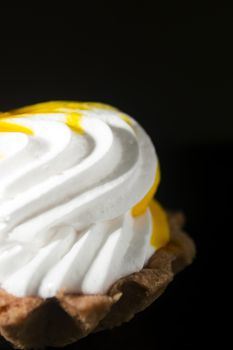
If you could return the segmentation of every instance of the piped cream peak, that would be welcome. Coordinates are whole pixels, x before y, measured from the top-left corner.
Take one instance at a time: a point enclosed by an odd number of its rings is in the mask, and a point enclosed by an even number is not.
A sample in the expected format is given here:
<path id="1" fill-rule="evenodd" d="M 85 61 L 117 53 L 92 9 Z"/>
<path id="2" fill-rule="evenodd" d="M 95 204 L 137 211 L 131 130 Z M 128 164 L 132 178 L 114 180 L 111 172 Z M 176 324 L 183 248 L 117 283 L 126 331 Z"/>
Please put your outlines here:
<path id="1" fill-rule="evenodd" d="M 169 237 L 166 215 L 162 208 L 152 200 L 160 180 L 160 173 L 157 156 L 151 140 L 141 126 L 133 118 L 110 106 L 91 102 L 51 101 L 21 108 L 0 114 L 0 153 L 3 157 L 0 163 L 0 237 L 1 241 L 0 262 L 0 287 L 17 296 L 38 295 L 45 298 L 54 296 L 61 289 L 71 293 L 99 294 L 105 292 L 119 278 L 142 269 L 154 252 L 165 244 Z M 19 133 L 26 133 L 27 137 Z"/>

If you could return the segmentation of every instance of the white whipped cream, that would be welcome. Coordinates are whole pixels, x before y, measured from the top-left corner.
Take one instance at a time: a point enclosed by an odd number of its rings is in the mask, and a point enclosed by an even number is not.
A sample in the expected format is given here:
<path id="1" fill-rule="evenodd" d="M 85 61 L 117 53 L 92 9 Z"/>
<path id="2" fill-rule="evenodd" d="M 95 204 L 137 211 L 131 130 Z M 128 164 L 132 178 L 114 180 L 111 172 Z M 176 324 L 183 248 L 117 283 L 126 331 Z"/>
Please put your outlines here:
<path id="1" fill-rule="evenodd" d="M 131 216 L 131 210 L 146 194 L 152 186 L 158 165 L 156 153 L 149 137 L 136 121 L 129 117 L 127 122 L 120 111 L 113 109 L 107 109 L 99 107 L 75 111 L 81 113 L 80 125 L 84 132 L 79 134 L 65 123 L 68 109 L 52 113 L 24 114 L 15 118 L 8 118 L 8 122 L 26 127 L 33 131 L 33 135 L 16 132 L 0 132 L 0 287 L 17 296 L 38 295 L 45 298 L 54 296 L 58 291 L 93 294 L 98 293 L 105 293 L 116 280 L 131 273 L 141 270 L 155 250 L 150 243 L 152 231 L 152 219 L 149 208 L 143 215 L 136 217 Z"/>

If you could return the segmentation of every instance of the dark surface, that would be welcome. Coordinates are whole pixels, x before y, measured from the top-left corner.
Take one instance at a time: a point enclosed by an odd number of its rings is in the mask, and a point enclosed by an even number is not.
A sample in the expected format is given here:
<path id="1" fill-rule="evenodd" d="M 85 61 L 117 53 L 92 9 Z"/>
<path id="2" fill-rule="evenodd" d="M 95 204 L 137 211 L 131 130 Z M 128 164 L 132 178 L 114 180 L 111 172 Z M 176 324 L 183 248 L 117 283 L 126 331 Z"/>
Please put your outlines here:
<path id="1" fill-rule="evenodd" d="M 211 3 L 211 7 L 186 5 L 153 9 L 145 6 L 135 7 L 116 5 L 112 8 L 107 1 L 103 7 L 86 9 L 65 7 L 51 10 L 47 8 L 22 9 L 9 8 L 1 12 L 0 33 L 1 44 L 0 69 L 0 109 L 4 110 L 26 104 L 54 99 L 92 100 L 105 102 L 118 106 L 136 118 L 146 129 L 155 143 L 160 158 L 162 170 L 162 182 L 158 194 L 159 199 L 168 208 L 184 210 L 187 217 L 187 230 L 196 241 L 198 254 L 194 264 L 178 276 L 159 300 L 129 323 L 111 331 L 92 335 L 67 349 L 88 349 L 92 348 L 115 349 L 138 346 L 157 349 L 172 348 L 198 349 L 204 343 L 208 346 L 215 344 L 224 321 L 219 315 L 222 302 L 220 291 L 224 280 L 222 264 L 227 265 L 227 255 L 221 253 L 227 246 L 232 232 L 230 221 L 232 214 L 230 208 L 230 192 L 232 180 L 233 121 L 229 98 L 232 94 L 231 61 L 230 53 L 232 12 L 230 8 Z"/>

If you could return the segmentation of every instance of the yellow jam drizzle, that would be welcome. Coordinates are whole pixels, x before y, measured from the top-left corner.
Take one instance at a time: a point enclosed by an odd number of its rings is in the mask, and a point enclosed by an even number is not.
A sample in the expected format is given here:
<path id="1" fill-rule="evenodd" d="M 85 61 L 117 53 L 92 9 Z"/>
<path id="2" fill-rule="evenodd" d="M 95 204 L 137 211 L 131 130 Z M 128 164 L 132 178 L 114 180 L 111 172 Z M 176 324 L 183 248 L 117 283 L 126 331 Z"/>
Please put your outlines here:
<path id="1" fill-rule="evenodd" d="M 81 134 L 85 133 L 81 125 L 81 121 L 82 115 L 75 110 L 85 110 L 102 109 L 109 110 L 118 111 L 116 108 L 106 104 L 93 102 L 84 102 L 62 101 L 50 101 L 27 106 L 6 112 L 0 113 L 0 119 L 8 120 L 8 119 L 24 117 L 30 117 L 31 115 L 47 113 L 64 113 L 66 117 L 65 123 L 75 131 Z M 5 121 L 0 123 L 0 132 L 21 132 L 32 135 L 33 131 L 28 128 L 24 127 L 18 127 L 20 126 L 11 124 L 8 128 Z M 120 117 L 130 124 L 130 119 L 125 115 L 123 113 Z"/>
<path id="2" fill-rule="evenodd" d="M 132 126 L 132 122 L 130 118 L 128 117 L 129 116 L 123 113 L 122 113 L 118 116 L 128 124 L 131 126 Z"/>
<path id="3" fill-rule="evenodd" d="M 134 217 L 144 214 L 149 206 L 151 212 L 152 218 L 152 226 L 153 224 L 151 239 L 151 245 L 158 249 L 165 245 L 169 240 L 170 233 L 169 232 L 169 227 L 167 219 L 166 213 L 161 206 L 156 200 L 152 200 L 156 192 L 161 179 L 160 167 L 158 163 L 158 165 L 154 182 L 151 188 L 142 200 L 133 207 L 131 212 Z"/>
<path id="4" fill-rule="evenodd" d="M 99 109 L 112 110 L 117 111 L 117 109 L 109 105 L 100 103 L 92 102 L 84 102 L 62 101 L 47 101 L 49 102 L 44 102 L 32 105 L 27 106 L 10 111 L 10 115 L 12 116 L 21 114 L 30 114 L 51 113 L 62 112 L 64 113 L 73 111 L 78 110 L 92 110 L 96 108 Z"/>
<path id="5" fill-rule="evenodd" d="M 81 125 L 81 121 L 82 115 L 78 113 L 70 112 L 66 117 L 66 124 L 73 130 L 81 134 L 85 133 Z"/>
<path id="6" fill-rule="evenodd" d="M 24 133 L 29 135 L 33 135 L 33 131 L 30 129 L 24 126 L 17 124 L 15 124 L 3 121 L 0 121 L 0 132 L 15 132 Z"/>
<path id="7" fill-rule="evenodd" d="M 132 215 L 135 217 L 141 215 L 146 212 L 147 209 L 156 192 L 161 179 L 160 167 L 158 163 L 158 165 L 154 182 L 151 188 L 142 200 L 138 203 L 132 208 Z"/>
<path id="8" fill-rule="evenodd" d="M 158 249 L 164 246 L 168 243 L 170 236 L 170 231 L 167 216 L 165 211 L 161 206 L 156 200 L 152 200 L 149 207 L 151 211 L 152 217 L 153 226 L 152 230 L 151 241 L 150 240 L 151 245 Z"/>

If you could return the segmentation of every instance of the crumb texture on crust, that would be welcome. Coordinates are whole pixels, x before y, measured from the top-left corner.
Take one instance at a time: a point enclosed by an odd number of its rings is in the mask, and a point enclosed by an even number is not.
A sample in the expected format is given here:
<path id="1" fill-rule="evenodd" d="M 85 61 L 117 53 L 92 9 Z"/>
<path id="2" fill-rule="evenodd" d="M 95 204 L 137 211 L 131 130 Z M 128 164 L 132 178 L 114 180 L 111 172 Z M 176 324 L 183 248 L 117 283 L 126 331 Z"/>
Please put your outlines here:
<path id="1" fill-rule="evenodd" d="M 38 297 L 25 297 L 21 298 L 8 294 L 5 290 L 0 290 L 0 334 L 17 348 L 21 349 L 40 348 L 47 346 L 63 346 L 74 342 L 92 332 L 112 328 L 130 320 L 135 314 L 143 310 L 161 295 L 175 274 L 191 263 L 195 255 L 195 247 L 193 241 L 181 229 L 184 223 L 183 214 L 169 214 L 169 222 L 171 230 L 171 239 L 169 243 L 154 254 L 145 268 L 138 272 L 123 278 L 114 283 L 107 295 L 80 295 L 59 293 L 56 297 L 45 300 Z"/>

